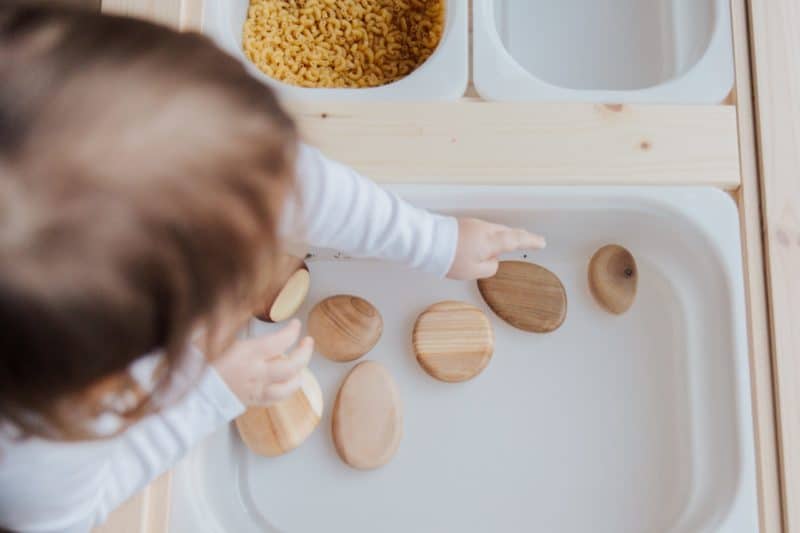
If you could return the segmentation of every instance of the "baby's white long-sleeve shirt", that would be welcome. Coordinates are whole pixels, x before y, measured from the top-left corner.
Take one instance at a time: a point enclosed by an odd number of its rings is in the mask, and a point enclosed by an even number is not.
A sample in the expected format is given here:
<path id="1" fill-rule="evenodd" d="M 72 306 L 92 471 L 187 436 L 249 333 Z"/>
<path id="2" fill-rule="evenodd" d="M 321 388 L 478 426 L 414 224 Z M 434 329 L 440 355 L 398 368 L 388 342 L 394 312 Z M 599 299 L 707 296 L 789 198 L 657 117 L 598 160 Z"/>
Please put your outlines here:
<path id="1" fill-rule="evenodd" d="M 17 441 L 0 432 L 0 526 L 23 532 L 83 532 L 102 522 L 111 511 L 183 457 L 189 449 L 215 430 L 243 412 L 244 407 L 211 367 L 206 367 L 197 385 L 184 398 L 160 412 L 145 418 L 114 438 L 99 441 L 71 443 L 55 442 L 34 438 Z M 297 168 L 298 202 L 289 202 L 282 220 L 281 234 L 287 239 L 318 247 L 332 248 L 356 257 L 373 257 L 397 262 L 443 277 L 449 269 L 454 258 L 458 235 L 457 220 L 415 208 L 344 166 L 328 159 L 311 147 L 301 145 Z M 198 361 L 203 355 L 194 352 L 193 358 Z"/>
<path id="2" fill-rule="evenodd" d="M 361 176 L 350 168 L 326 158 L 317 149 L 301 145 L 298 169 L 300 191 L 302 199 L 300 203 L 289 203 L 284 218 L 284 236 L 315 246 L 331 248 L 359 257 L 373 257 L 405 264 L 410 267 L 444 277 L 453 262 L 458 236 L 457 222 L 454 218 L 433 214 L 410 205 Z"/>

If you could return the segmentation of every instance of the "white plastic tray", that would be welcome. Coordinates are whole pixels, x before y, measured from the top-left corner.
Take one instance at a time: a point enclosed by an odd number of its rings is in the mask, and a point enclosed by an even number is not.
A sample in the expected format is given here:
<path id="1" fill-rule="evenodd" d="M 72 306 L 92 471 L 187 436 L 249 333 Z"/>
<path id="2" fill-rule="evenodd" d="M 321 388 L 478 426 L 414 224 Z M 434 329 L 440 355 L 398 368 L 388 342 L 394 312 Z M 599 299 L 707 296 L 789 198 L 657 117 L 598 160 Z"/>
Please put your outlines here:
<path id="1" fill-rule="evenodd" d="M 719 103 L 727 96 L 733 84 L 733 67 L 729 0 L 474 0 L 474 85 L 483 98 L 495 100 L 587 101 L 611 103 Z"/>
<path id="2" fill-rule="evenodd" d="M 446 0 L 446 19 L 444 33 L 437 49 L 421 66 L 405 78 L 381 87 L 353 89 L 301 88 L 278 81 L 264 74 L 247 59 L 242 50 L 242 31 L 249 4 L 249 0 L 205 0 L 203 30 L 224 49 L 242 61 L 254 75 L 276 89 L 283 98 L 302 100 L 355 100 L 359 101 L 388 100 L 399 101 L 403 100 L 422 101 L 457 99 L 463 95 L 467 85 L 469 73 L 468 56 L 468 0 Z"/>
<path id="3" fill-rule="evenodd" d="M 398 267 L 367 261 L 329 260 L 311 262 L 312 291 L 301 317 L 321 298 L 337 293 L 359 294 L 374 303 L 383 314 L 386 332 L 368 357 L 382 362 L 397 379 L 405 407 L 405 434 L 396 458 L 383 469 L 367 472 L 351 470 L 338 459 L 330 438 L 330 408 L 339 384 L 352 364 L 336 364 L 316 356 L 311 366 L 323 386 L 327 415 L 307 444 L 285 456 L 269 460 L 249 453 L 231 426 L 217 432 L 176 469 L 170 530 L 177 532 L 447 532 L 528 531 L 585 533 L 698 532 L 754 533 L 758 529 L 742 274 L 737 211 L 727 194 L 711 189 L 448 187 L 407 185 L 396 190 L 415 203 L 433 209 L 527 227 L 547 235 L 548 249 L 518 259 L 534 260 L 559 274 L 568 292 L 568 316 L 562 328 L 549 335 L 517 331 L 490 314 L 496 336 L 495 355 L 484 373 L 463 385 L 435 382 L 418 367 L 410 349 L 412 323 L 425 306 L 443 299 L 462 299 L 488 311 L 473 283 L 442 281 Z M 619 242 L 633 251 L 640 269 L 640 290 L 632 309 L 624 316 L 610 316 L 593 301 L 587 286 L 586 263 L 598 246 Z M 257 324 L 256 331 L 275 326 Z"/>

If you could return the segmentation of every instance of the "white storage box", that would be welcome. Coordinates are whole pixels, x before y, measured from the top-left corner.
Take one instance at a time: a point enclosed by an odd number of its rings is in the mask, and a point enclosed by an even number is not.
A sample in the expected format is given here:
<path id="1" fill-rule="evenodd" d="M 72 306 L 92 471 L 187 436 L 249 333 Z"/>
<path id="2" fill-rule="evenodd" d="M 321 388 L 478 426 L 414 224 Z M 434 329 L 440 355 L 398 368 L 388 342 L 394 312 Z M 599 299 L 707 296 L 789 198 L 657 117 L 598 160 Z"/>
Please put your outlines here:
<path id="1" fill-rule="evenodd" d="M 733 65 L 729 0 L 474 0 L 474 83 L 481 96 L 489 100 L 583 101 L 607 103 L 720 103 L 731 90 L 733 82 Z"/>
<path id="2" fill-rule="evenodd" d="M 243 25 L 246 19 L 249 0 L 206 0 L 203 19 L 203 31 L 210 36 L 224 49 L 245 63 L 253 74 L 275 88 L 282 97 L 290 99 L 374 101 L 372 100 L 386 100 L 422 101 L 456 99 L 463 95 L 467 85 L 469 73 L 468 60 L 468 0 L 446 0 L 444 33 L 436 50 L 421 66 L 404 78 L 386 85 L 372 88 L 306 88 L 290 85 L 271 78 L 261 72 L 244 54 L 242 47 Z"/>
<path id="3" fill-rule="evenodd" d="M 355 293 L 374 303 L 384 316 L 384 335 L 367 358 L 379 361 L 395 376 L 404 405 L 404 436 L 396 457 L 381 470 L 356 471 L 342 464 L 332 444 L 330 413 L 339 384 L 353 364 L 333 363 L 317 355 L 310 366 L 321 382 L 326 406 L 322 423 L 306 443 L 283 457 L 269 459 L 249 453 L 232 425 L 221 429 L 179 465 L 173 478 L 171 532 L 409 533 L 538 531 L 551 533 L 698 532 L 756 533 L 758 522 L 743 282 L 737 210 L 728 195 L 713 189 L 463 187 L 407 186 L 395 190 L 418 205 L 460 215 L 476 216 L 541 232 L 548 238 L 548 249 L 513 258 L 537 262 L 559 275 L 568 291 L 566 323 L 552 334 L 533 334 L 514 329 L 490 313 L 473 282 L 440 281 L 399 267 L 367 261 L 321 260 L 311 261 L 312 291 L 298 316 L 305 321 L 311 305 L 336 293 Z M 488 313 L 496 336 L 494 356 L 484 372 L 471 381 L 455 385 L 435 381 L 418 366 L 410 346 L 414 318 L 429 305 L 448 298 L 474 303 Z M 621 317 L 607 313 L 591 298 L 586 267 L 594 251 L 610 242 L 629 248 L 639 264 L 639 292 L 631 309 Z M 259 323 L 253 330 L 262 332 L 276 326 Z"/>

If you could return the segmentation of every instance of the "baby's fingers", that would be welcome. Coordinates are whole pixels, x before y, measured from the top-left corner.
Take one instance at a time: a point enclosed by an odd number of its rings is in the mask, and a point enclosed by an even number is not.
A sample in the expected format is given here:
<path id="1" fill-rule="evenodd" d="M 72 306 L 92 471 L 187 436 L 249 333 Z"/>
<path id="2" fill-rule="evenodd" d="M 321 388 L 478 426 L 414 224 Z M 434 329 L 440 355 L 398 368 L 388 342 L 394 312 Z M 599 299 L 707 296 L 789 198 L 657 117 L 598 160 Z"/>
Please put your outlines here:
<path id="1" fill-rule="evenodd" d="M 523 229 L 504 228 L 496 232 L 492 239 L 491 257 L 496 257 L 502 254 L 522 250 L 530 250 L 545 248 L 545 239 L 541 236 L 527 231 Z"/>
<path id="2" fill-rule="evenodd" d="M 276 332 L 264 335 L 253 339 L 253 346 L 256 351 L 256 355 L 273 357 L 279 355 L 284 354 L 290 347 L 296 343 L 300 335 L 301 325 L 299 320 L 293 319 L 285 326 Z"/>
<path id="3" fill-rule="evenodd" d="M 313 339 L 310 337 L 306 337 L 285 357 L 278 357 L 270 359 L 266 362 L 267 368 L 267 372 L 270 382 L 284 382 L 293 378 L 300 373 L 302 369 L 308 366 L 313 352 Z"/>
<path id="4" fill-rule="evenodd" d="M 269 405 L 278 402 L 287 398 L 301 388 L 303 380 L 303 373 L 299 373 L 289 380 L 281 383 L 272 383 L 264 388 L 261 395 L 260 402 L 263 405 Z"/>
<path id="5" fill-rule="evenodd" d="M 476 278 L 480 279 L 493 277 L 497 272 L 499 267 L 499 263 L 497 259 L 490 259 L 481 262 L 477 265 L 474 274 Z"/>

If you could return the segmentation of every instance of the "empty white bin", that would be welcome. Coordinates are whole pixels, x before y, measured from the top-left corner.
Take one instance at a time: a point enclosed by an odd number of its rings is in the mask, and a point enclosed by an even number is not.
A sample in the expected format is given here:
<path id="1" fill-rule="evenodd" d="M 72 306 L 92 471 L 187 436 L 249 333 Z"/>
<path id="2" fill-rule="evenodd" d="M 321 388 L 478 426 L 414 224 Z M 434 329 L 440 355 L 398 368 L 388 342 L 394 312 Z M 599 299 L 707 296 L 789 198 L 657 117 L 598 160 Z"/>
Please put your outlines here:
<path id="1" fill-rule="evenodd" d="M 457 99 L 463 95 L 467 85 L 469 73 L 468 52 L 468 0 L 446 0 L 445 28 L 440 43 L 432 55 L 414 71 L 404 78 L 386 85 L 370 88 L 307 88 L 290 85 L 263 74 L 245 55 L 242 48 L 243 25 L 246 20 L 249 0 L 206 0 L 203 21 L 203 31 L 212 38 L 224 49 L 242 61 L 254 75 L 277 90 L 284 98 L 304 100 L 354 100 L 358 101 L 391 100 L 421 101 Z"/>
<path id="2" fill-rule="evenodd" d="M 474 83 L 481 96 L 489 100 L 580 101 L 615 103 L 719 103 L 727 96 L 733 84 L 733 66 L 729 4 L 725 0 L 474 0 Z"/>

